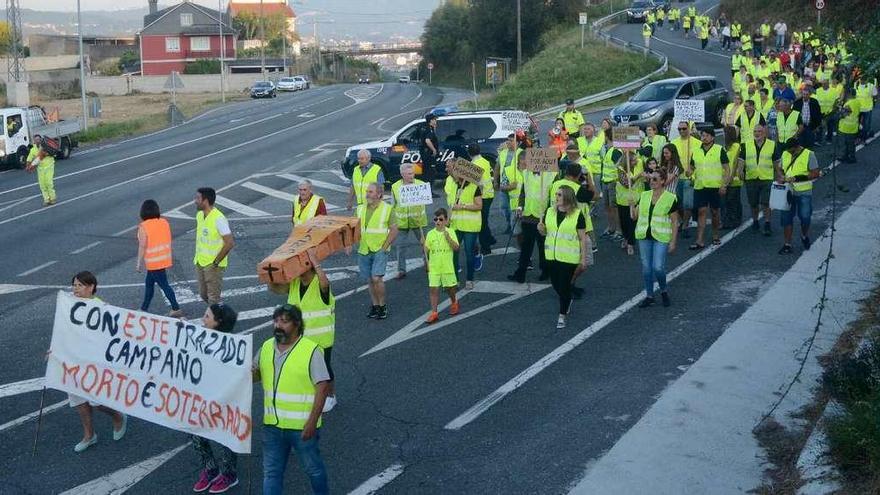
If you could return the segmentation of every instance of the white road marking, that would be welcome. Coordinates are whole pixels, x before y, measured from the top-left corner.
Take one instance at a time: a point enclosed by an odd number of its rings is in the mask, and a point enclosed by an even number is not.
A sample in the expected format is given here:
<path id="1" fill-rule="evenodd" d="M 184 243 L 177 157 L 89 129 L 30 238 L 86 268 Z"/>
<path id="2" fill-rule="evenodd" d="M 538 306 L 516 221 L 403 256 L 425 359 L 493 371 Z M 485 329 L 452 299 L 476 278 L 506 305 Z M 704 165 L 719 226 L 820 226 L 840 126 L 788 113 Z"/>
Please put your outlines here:
<path id="1" fill-rule="evenodd" d="M 271 188 L 249 181 L 242 184 L 243 187 L 247 188 L 260 193 L 290 202 L 293 202 L 297 196 L 293 194 Z"/>
<path id="2" fill-rule="evenodd" d="M 509 294 L 509 296 L 493 302 L 442 320 L 429 326 L 423 322 L 430 313 L 430 310 L 417 318 L 369 350 L 360 355 L 361 358 L 368 355 L 415 338 L 435 331 L 465 319 L 538 292 L 550 286 L 545 284 L 520 284 L 513 282 L 478 281 L 472 291 L 465 290 L 458 293 L 458 301 L 463 300 L 465 296 L 472 292 Z M 442 311 L 451 304 L 448 299 L 438 306 L 438 310 Z"/>
<path id="3" fill-rule="evenodd" d="M 114 237 L 118 237 L 128 233 L 135 230 L 140 226 L 136 224 L 136 225 L 131 226 L 121 230 L 111 235 Z"/>
<path id="4" fill-rule="evenodd" d="M 16 382 L 0 385 L 0 398 L 8 397 L 40 390 L 42 389 L 44 381 L 44 377 L 39 377 Z"/>
<path id="5" fill-rule="evenodd" d="M 370 125 L 375 125 L 384 120 L 384 118 L 380 118 L 370 123 Z"/>
<path id="6" fill-rule="evenodd" d="M 246 216 L 253 217 L 262 217 L 270 215 L 269 213 L 243 204 L 221 195 L 216 195 L 216 204 L 217 204 L 226 208 L 234 210 Z"/>
<path id="7" fill-rule="evenodd" d="M 662 43 L 680 48 L 685 49 L 696 52 L 710 55 L 721 58 L 730 59 L 730 56 L 699 49 L 677 43 L 664 40 L 654 36 L 651 38 Z"/>
<path id="8" fill-rule="evenodd" d="M 342 171 L 337 168 L 331 168 L 323 171 L 334 175 L 339 178 L 342 182 L 346 184 L 350 184 L 350 180 L 346 177 Z"/>
<path id="9" fill-rule="evenodd" d="M 0 212 L 13 208 L 32 199 L 42 198 L 42 194 L 36 194 L 34 195 L 25 197 L 25 198 L 13 200 L 7 203 L 7 205 L 2 208 L 0 208 Z"/>
<path id="10" fill-rule="evenodd" d="M 189 442 L 145 460 L 116 471 L 75 487 L 63 492 L 58 495 L 81 495 L 85 494 L 104 495 L 120 495 L 189 446 Z"/>
<path id="11" fill-rule="evenodd" d="M 195 218 L 182 212 L 178 209 L 173 210 L 162 214 L 163 217 L 189 220 L 193 220 Z"/>
<path id="12" fill-rule="evenodd" d="M 463 413 L 445 425 L 446 430 L 458 430 L 470 423 L 542 371 L 582 344 L 595 334 L 616 320 L 639 303 L 644 297 L 644 293 L 640 292 L 635 295 L 552 351 L 487 396 Z M 751 226 L 754 220 L 750 219 L 739 227 L 721 238 L 720 245 L 709 245 L 697 254 L 683 263 L 668 274 L 667 279 L 670 282 L 686 272 Z"/>
<path id="13" fill-rule="evenodd" d="M 313 184 L 313 186 L 331 190 L 346 193 L 350 193 L 350 188 L 345 186 L 330 183 L 310 178 L 307 178 L 299 175 L 284 173 L 277 176 L 296 182 L 300 182 L 307 179 Z"/>
<path id="14" fill-rule="evenodd" d="M 390 483 L 405 471 L 405 465 L 400 463 L 395 463 L 388 468 L 367 480 L 348 494 L 351 495 L 370 495 L 378 491 L 386 485 Z"/>
<path id="15" fill-rule="evenodd" d="M 79 254 L 87 250 L 97 246 L 101 244 L 103 242 L 101 241 L 97 241 L 82 247 L 70 252 L 69 254 Z"/>
<path id="16" fill-rule="evenodd" d="M 298 158 L 304 155 L 305 153 L 303 152 L 296 154 L 294 158 Z"/>
<path id="17" fill-rule="evenodd" d="M 65 288 L 64 286 L 44 285 L 33 285 L 11 284 L 0 284 L 0 295 L 21 292 L 30 290 L 41 289 L 61 289 Z"/>
<path id="18" fill-rule="evenodd" d="M 400 110 L 403 110 L 419 99 L 422 95 L 422 91 L 420 87 L 416 89 L 418 89 L 418 94 L 412 99 L 410 101 L 400 108 Z"/>
<path id="19" fill-rule="evenodd" d="M 8 422 L 0 425 L 0 432 L 16 427 L 35 419 L 40 415 L 40 411 L 38 410 Z M 63 401 L 44 407 L 42 413 L 44 415 L 48 414 L 68 405 L 68 399 L 63 400 Z"/>
<path id="20" fill-rule="evenodd" d="M 23 277 L 34 273 L 42 269 L 53 265 L 57 263 L 57 260 L 53 260 L 45 263 L 33 268 L 18 274 L 18 277 Z"/>
<path id="21" fill-rule="evenodd" d="M 306 112 L 306 113 L 299 114 L 298 117 L 305 118 L 310 118 L 315 116 L 314 114 Z"/>

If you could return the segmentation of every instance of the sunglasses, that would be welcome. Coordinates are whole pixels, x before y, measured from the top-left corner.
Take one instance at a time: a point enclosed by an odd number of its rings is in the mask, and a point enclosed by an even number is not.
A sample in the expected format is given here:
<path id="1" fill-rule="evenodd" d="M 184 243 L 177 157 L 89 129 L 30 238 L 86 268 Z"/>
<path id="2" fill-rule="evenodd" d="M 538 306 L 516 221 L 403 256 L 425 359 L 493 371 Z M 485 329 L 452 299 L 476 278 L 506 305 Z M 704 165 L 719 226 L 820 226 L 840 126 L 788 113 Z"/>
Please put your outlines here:
<path id="1" fill-rule="evenodd" d="M 438 222 L 446 220 L 445 219 L 445 217 L 434 217 L 433 220 L 434 222 Z"/>

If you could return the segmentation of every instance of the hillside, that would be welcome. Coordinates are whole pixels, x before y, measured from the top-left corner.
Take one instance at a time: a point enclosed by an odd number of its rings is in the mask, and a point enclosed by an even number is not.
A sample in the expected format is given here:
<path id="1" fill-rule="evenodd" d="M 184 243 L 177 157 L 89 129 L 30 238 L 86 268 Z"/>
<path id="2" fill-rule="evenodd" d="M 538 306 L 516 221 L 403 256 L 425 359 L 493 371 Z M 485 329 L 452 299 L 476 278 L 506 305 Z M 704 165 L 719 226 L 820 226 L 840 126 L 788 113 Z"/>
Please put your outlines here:
<path id="1" fill-rule="evenodd" d="M 785 20 L 790 29 L 802 29 L 806 27 L 817 28 L 817 18 L 814 0 L 721 0 L 721 10 L 730 18 L 740 21 L 745 26 L 758 26 L 765 18 L 773 25 L 779 20 Z M 851 30 L 857 33 L 868 28 L 876 19 L 875 15 L 880 7 L 878 0 L 825 0 L 825 7 L 821 13 L 822 27 L 840 27 Z"/>

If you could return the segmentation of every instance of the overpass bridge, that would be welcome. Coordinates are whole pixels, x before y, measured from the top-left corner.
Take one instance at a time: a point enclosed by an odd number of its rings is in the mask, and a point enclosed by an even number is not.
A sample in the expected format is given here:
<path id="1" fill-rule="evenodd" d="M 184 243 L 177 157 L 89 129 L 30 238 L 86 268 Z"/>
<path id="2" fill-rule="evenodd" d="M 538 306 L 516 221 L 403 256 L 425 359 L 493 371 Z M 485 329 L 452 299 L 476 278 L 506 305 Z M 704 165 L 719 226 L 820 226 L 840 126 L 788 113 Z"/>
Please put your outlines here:
<path id="1" fill-rule="evenodd" d="M 421 42 L 415 42 L 411 43 L 383 43 L 371 44 L 368 46 L 360 46 L 356 45 L 350 46 L 332 47 L 321 47 L 321 53 L 332 54 L 342 54 L 355 56 L 362 55 L 404 54 L 409 53 L 417 53 L 421 52 L 422 46 Z"/>

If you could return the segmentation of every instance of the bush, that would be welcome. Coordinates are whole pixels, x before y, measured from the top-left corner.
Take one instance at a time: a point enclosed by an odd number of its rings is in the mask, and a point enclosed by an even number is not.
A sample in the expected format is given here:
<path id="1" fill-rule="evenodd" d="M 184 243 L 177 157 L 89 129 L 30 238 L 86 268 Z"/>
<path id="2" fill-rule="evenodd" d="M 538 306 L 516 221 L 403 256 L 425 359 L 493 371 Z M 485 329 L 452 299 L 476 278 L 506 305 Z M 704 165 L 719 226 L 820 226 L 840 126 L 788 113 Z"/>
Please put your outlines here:
<path id="1" fill-rule="evenodd" d="M 187 63 L 183 72 L 185 74 L 220 74 L 221 68 L 219 60 L 213 59 L 201 59 L 194 62 Z"/>
<path id="2" fill-rule="evenodd" d="M 122 74 L 119 64 L 119 59 L 115 58 L 111 58 L 103 61 L 99 63 L 96 67 L 97 72 L 101 75 L 106 76 L 118 76 Z"/>

